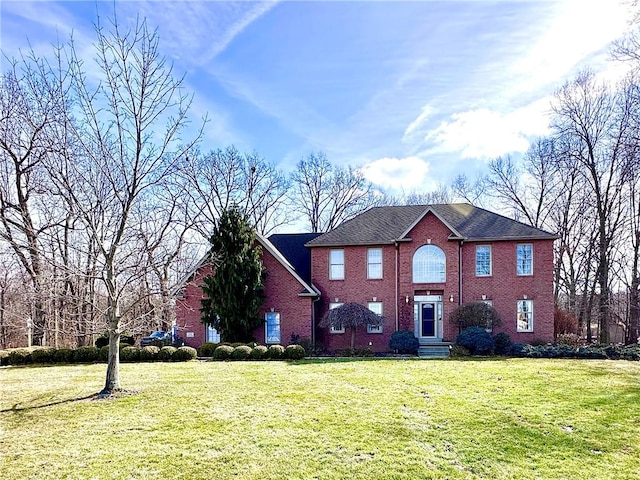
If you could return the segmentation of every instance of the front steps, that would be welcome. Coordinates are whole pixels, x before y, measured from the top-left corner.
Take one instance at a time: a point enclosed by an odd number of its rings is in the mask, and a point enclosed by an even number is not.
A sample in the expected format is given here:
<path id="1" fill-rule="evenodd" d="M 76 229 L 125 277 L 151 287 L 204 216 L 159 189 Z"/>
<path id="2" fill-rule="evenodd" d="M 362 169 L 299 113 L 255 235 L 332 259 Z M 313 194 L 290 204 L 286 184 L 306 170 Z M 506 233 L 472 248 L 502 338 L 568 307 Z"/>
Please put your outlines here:
<path id="1" fill-rule="evenodd" d="M 418 351 L 418 356 L 422 358 L 448 358 L 450 354 L 450 343 L 446 342 L 440 342 L 436 343 L 425 343 L 420 345 Z"/>

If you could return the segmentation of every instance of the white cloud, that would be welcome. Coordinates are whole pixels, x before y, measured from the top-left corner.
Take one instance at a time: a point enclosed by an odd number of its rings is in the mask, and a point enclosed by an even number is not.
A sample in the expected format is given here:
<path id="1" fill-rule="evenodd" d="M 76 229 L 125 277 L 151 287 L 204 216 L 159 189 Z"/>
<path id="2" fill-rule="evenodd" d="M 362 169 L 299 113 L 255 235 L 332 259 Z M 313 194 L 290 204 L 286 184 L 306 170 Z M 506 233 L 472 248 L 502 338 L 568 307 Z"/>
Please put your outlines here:
<path id="1" fill-rule="evenodd" d="M 403 142 L 411 142 L 417 135 L 422 136 L 426 133 L 427 129 L 428 122 L 433 116 L 436 112 L 435 108 L 429 104 L 423 106 L 420 115 L 405 129 L 403 137 Z"/>
<path id="2" fill-rule="evenodd" d="M 449 120 L 442 121 L 439 126 L 427 133 L 424 139 L 428 146 L 430 153 L 458 153 L 463 158 L 492 158 L 514 152 L 525 152 L 529 146 L 531 137 L 548 134 L 548 115 L 550 98 L 546 97 L 524 107 L 508 113 L 503 113 L 485 108 L 471 110 L 452 114 Z"/>
<path id="3" fill-rule="evenodd" d="M 425 179 L 429 171 L 429 162 L 415 156 L 401 158 L 382 158 L 366 164 L 361 170 L 366 178 L 370 181 L 385 188 L 409 191 L 416 189 L 424 190 Z"/>

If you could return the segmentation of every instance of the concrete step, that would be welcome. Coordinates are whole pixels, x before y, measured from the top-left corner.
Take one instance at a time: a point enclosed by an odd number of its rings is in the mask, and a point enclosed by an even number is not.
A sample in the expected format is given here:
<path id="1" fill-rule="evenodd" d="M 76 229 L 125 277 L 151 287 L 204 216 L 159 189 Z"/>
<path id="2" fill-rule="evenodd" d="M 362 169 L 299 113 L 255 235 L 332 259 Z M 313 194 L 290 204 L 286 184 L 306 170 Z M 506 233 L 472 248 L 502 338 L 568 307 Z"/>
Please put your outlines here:
<path id="1" fill-rule="evenodd" d="M 426 358 L 447 358 L 450 354 L 449 343 L 440 343 L 436 344 L 421 344 L 418 350 L 418 356 Z"/>

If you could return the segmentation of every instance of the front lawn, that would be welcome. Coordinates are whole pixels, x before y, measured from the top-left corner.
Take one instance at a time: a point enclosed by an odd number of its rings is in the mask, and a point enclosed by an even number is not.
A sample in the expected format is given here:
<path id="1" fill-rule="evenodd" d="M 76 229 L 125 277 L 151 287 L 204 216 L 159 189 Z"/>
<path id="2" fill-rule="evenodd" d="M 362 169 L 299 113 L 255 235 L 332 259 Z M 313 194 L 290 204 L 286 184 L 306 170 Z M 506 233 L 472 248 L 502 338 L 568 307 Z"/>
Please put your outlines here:
<path id="1" fill-rule="evenodd" d="M 504 359 L 456 361 L 370 359 L 354 361 L 248 362 L 209 362 L 124 364 L 120 367 L 124 387 L 140 392 L 105 401 L 88 398 L 102 388 L 106 365 L 80 365 L 0 368 L 0 478 L 5 479 L 342 479 L 640 479 L 640 362 L 616 361 Z"/>

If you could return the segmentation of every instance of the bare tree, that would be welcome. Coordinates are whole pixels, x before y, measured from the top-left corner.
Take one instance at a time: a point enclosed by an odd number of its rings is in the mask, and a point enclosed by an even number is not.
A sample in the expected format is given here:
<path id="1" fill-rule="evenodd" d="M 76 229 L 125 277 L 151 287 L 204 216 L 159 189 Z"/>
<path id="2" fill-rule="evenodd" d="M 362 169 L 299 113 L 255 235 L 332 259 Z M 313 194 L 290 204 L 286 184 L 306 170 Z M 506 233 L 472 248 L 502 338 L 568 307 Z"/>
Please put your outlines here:
<path id="1" fill-rule="evenodd" d="M 74 113 L 76 122 L 69 121 L 66 125 L 77 144 L 77 149 L 59 158 L 57 163 L 51 165 L 58 187 L 81 220 L 88 236 L 97 253 L 96 274 L 100 281 L 106 302 L 104 313 L 108 324 L 110 347 L 104 394 L 120 389 L 119 360 L 119 343 L 122 320 L 135 310 L 141 299 L 131 293 L 146 277 L 143 241 L 138 234 L 143 216 L 157 208 L 151 191 L 176 173 L 180 163 L 195 143 L 183 143 L 180 136 L 187 123 L 187 112 L 192 98 L 182 93 L 182 78 L 175 78 L 171 68 L 159 54 L 157 33 L 149 30 L 144 20 L 138 20 L 131 30 L 123 31 L 115 19 L 109 32 L 97 25 L 96 61 L 101 82 L 93 87 L 73 41 L 68 50 L 69 66 L 76 106 Z"/>
<path id="2" fill-rule="evenodd" d="M 43 234 L 60 220 L 40 213 L 40 204 L 52 198 L 48 189 L 49 175 L 43 163 L 47 157 L 55 153 L 59 148 L 56 130 L 65 109 L 63 101 L 66 83 L 63 79 L 58 85 L 51 76 L 49 66 L 32 54 L 19 60 L 12 60 L 8 69 L 2 77 L 0 89 L 0 238 L 10 246 L 30 280 L 32 305 L 33 343 L 41 346 L 45 343 L 46 310 L 44 306 L 46 265 L 41 243 Z"/>
<path id="3" fill-rule="evenodd" d="M 575 163 L 578 172 L 584 179 L 593 203 L 597 233 L 596 237 L 599 326 L 599 334 L 601 342 L 608 342 L 608 337 L 611 314 L 610 308 L 611 294 L 611 271 L 614 243 L 624 223 L 623 211 L 621 207 L 624 181 L 623 176 L 626 161 L 624 143 L 628 128 L 630 111 L 626 95 L 619 91 L 613 90 L 598 82 L 590 71 L 580 73 L 573 81 L 564 85 L 556 94 L 556 99 L 553 109 L 555 114 L 553 122 L 554 130 L 559 134 L 573 139 L 571 150 L 567 152 Z"/>
<path id="4" fill-rule="evenodd" d="M 286 205 L 289 183 L 283 172 L 257 154 L 241 154 L 235 147 L 231 146 L 223 150 L 219 149 L 204 155 L 194 152 L 189 155 L 188 166 L 183 170 L 185 194 L 190 200 L 190 213 L 195 229 L 207 240 L 214 225 L 222 212 L 234 205 L 244 210 L 260 234 L 266 235 L 292 220 Z"/>
<path id="5" fill-rule="evenodd" d="M 351 167 L 337 167 L 331 164 L 324 153 L 312 154 L 305 159 L 300 160 L 295 170 L 291 175 L 292 189 L 291 199 L 295 209 L 304 216 L 312 232 L 323 232 L 331 230 L 343 222 L 359 214 L 376 204 L 376 197 L 373 185 L 363 177 L 362 172 Z"/>

